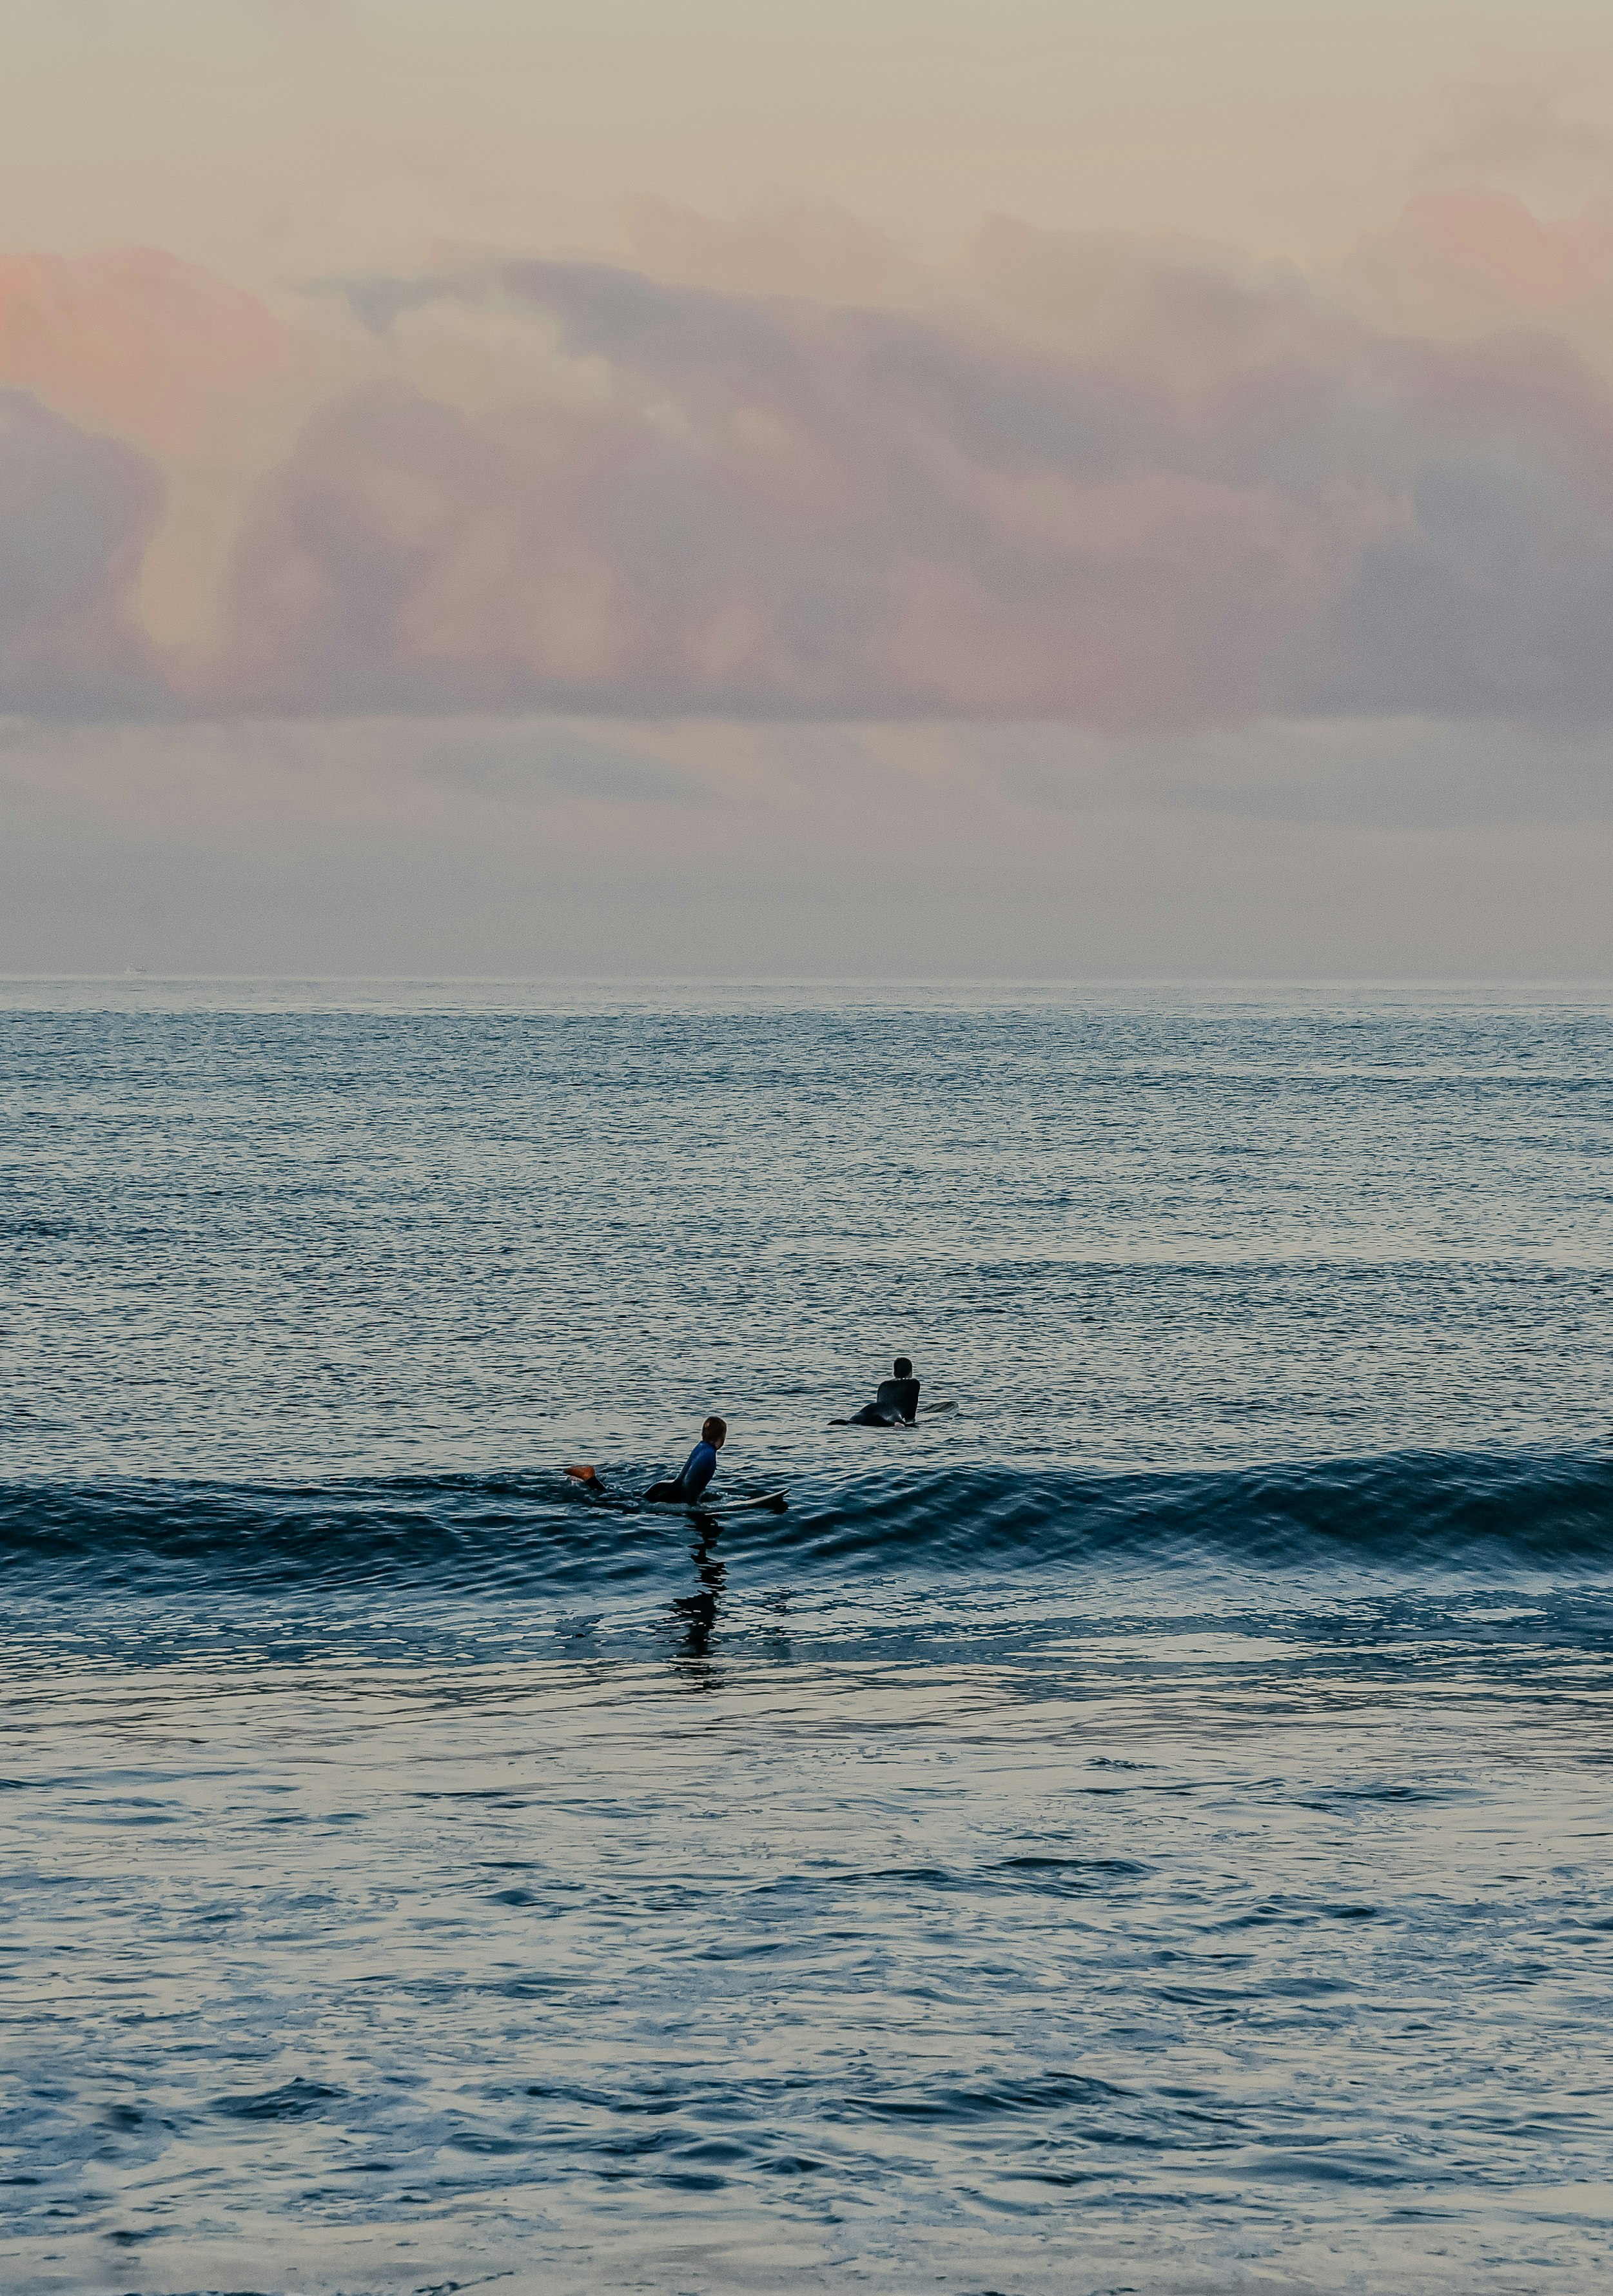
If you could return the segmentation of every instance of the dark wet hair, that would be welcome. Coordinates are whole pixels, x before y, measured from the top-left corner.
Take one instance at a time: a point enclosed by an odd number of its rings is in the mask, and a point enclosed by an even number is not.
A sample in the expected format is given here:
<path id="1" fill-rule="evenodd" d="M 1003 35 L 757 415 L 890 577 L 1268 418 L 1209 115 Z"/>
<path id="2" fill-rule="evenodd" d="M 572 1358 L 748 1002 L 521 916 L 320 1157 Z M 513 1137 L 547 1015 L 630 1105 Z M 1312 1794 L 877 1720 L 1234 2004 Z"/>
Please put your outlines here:
<path id="1" fill-rule="evenodd" d="M 911 1360 L 905 1357 L 898 1357 L 894 1363 L 894 1374 L 896 1377 L 905 1379 L 912 1376 L 913 1367 Z"/>
<path id="2" fill-rule="evenodd" d="M 702 1438 L 708 1439 L 714 1431 L 719 1436 L 725 1437 L 727 1428 L 725 1421 L 714 1414 L 706 1419 L 702 1426 Z"/>

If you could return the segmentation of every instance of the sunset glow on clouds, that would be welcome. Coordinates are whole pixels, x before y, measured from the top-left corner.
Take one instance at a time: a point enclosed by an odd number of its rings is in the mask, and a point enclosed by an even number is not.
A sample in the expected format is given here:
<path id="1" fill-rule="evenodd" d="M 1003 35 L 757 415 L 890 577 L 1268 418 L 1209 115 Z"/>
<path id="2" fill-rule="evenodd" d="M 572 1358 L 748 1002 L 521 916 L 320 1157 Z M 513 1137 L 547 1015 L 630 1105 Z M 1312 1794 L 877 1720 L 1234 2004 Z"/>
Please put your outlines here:
<path id="1" fill-rule="evenodd" d="M 801 785 L 787 728 L 909 727 L 898 782 L 923 754 L 958 759 L 939 729 L 1065 727 L 1070 773 L 1108 787 L 1123 756 L 1144 802 L 1218 807 L 1268 774 L 1215 746 L 1273 726 L 1484 726 L 1492 791 L 1497 739 L 1579 757 L 1613 718 L 1613 193 L 1595 115 L 1551 68 L 1453 78 L 1392 204 L 1363 169 L 1354 232 L 1311 186 L 1309 244 L 1250 246 L 1202 235 L 1187 185 L 1175 230 L 993 214 L 991 168 L 971 162 L 977 222 L 939 238 L 839 201 L 831 119 L 818 180 L 793 191 L 763 182 L 710 213 L 652 181 L 589 184 L 590 206 L 446 184 L 436 244 L 417 182 L 411 229 L 381 227 L 337 159 L 344 86 L 358 143 L 374 131 L 352 69 L 381 35 L 363 9 L 242 9 L 240 38 L 332 68 L 319 129 L 301 120 L 311 176 L 332 170 L 330 261 L 266 275 L 261 153 L 178 155 L 234 220 L 207 252 L 118 243 L 102 157 L 83 156 L 72 228 L 0 256 L 0 714 L 105 746 L 116 726 L 352 726 L 349 780 L 375 722 L 642 726 L 638 811 L 675 802 L 688 768 L 678 723 L 751 727 L 743 753 L 705 738 L 691 786 L 777 816 Z M 173 201 L 173 165 L 139 139 L 122 159 L 135 207 Z M 11 743 L 36 810 L 62 782 L 61 735 Z M 51 210 L 44 161 L 13 154 L 0 221 Z M 407 36 L 452 51 L 446 12 L 410 6 Z M 948 766 L 931 801 L 962 836 L 967 807 Z M 988 88 L 958 137 L 964 161 L 994 120 Z M 1583 822 L 1586 774 L 1570 757 L 1559 776 Z M 515 13 L 481 6 L 472 29 L 514 33 Z M 99 244 L 81 209 L 95 182 L 106 209 Z M 619 732 L 571 758 L 620 758 Z M 38 30 L 41 85 L 62 61 Z M 631 43 L 616 58 L 643 107 Z"/>
<path id="2" fill-rule="evenodd" d="M 891 259 L 899 296 L 852 302 L 668 282 L 627 266 L 532 258 L 326 289 L 300 332 L 221 283 L 148 256 L 10 264 L 1 302 L 5 705 L 91 715 L 552 709 L 653 716 L 1053 718 L 1100 727 L 1386 711 L 1594 720 L 1613 702 L 1613 390 L 1593 352 L 1599 296 L 1613 299 L 1613 226 L 1548 229 L 1494 194 L 1429 197 L 1354 266 L 1385 305 L 1423 293 L 1440 333 L 1390 332 L 1344 284 L 1295 271 L 993 225 L 955 272 L 920 275 Z M 184 626 L 143 592 L 187 529 L 217 574 Z"/>

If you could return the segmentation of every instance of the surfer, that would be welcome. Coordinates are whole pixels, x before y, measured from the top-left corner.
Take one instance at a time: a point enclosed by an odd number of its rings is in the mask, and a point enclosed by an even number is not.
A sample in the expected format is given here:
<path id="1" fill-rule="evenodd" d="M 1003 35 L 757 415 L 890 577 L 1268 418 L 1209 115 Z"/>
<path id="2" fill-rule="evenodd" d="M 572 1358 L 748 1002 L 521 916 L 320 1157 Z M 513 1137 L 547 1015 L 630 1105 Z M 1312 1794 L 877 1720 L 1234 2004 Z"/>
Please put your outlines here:
<path id="1" fill-rule="evenodd" d="M 716 1472 L 718 1452 L 726 1439 L 726 1422 L 713 1414 L 703 1422 L 700 1437 L 675 1479 L 657 1483 L 643 1495 L 644 1502 L 694 1505 L 700 1499 Z M 594 1466 L 569 1466 L 565 1472 L 594 1497 L 610 1497 Z"/>
<path id="2" fill-rule="evenodd" d="M 874 1401 L 841 1424 L 880 1426 L 915 1423 L 921 1382 L 913 1376 L 911 1360 L 903 1356 L 895 1360 L 892 1377 L 879 1383 Z"/>
<path id="3" fill-rule="evenodd" d="M 710 1481 L 717 1466 L 717 1453 L 725 1442 L 726 1423 L 714 1414 L 704 1421 L 700 1437 L 675 1480 L 655 1484 L 643 1495 L 648 1502 L 694 1505 L 698 1501 Z"/>

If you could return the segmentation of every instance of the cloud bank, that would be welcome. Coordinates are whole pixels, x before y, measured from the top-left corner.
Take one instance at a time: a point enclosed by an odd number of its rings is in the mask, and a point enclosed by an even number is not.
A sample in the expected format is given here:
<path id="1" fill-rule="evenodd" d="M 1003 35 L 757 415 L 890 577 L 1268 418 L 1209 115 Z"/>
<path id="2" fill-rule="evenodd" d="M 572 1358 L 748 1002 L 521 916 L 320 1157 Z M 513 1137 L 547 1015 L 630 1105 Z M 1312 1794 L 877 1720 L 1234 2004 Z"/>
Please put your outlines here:
<path id="1" fill-rule="evenodd" d="M 0 700 L 12 710 L 42 714 L 77 709 L 98 715 L 136 713 L 160 699 L 159 676 L 127 612 L 128 594 L 157 521 L 161 500 L 160 478 L 144 457 L 126 445 L 85 432 L 45 410 L 31 394 L 0 390 Z"/>
<path id="2" fill-rule="evenodd" d="M 224 283 L 151 256 L 0 267 L 0 710 L 41 716 L 244 717 L 557 711 L 624 718 L 1051 721 L 1103 731 L 1214 728 L 1273 718 L 1432 716 L 1587 728 L 1613 714 L 1613 223 L 1594 214 L 1549 228 L 1509 199 L 1432 195 L 1327 276 L 1202 250 L 990 226 L 960 265 L 927 271 L 870 232 L 821 215 L 731 232 L 647 206 L 635 263 L 496 258 L 345 283 L 271 313 Z M 160 585 L 190 554 L 192 603 L 159 612 Z"/>

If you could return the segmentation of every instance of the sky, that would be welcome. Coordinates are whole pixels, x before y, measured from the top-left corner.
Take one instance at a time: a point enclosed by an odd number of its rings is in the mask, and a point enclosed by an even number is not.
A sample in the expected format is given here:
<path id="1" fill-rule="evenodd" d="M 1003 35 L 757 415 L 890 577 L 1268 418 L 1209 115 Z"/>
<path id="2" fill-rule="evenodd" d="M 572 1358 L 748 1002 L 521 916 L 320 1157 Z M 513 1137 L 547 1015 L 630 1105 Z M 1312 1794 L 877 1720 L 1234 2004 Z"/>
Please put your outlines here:
<path id="1" fill-rule="evenodd" d="M 1582 0 L 1012 0 L 741 7 L 736 0 L 4 0 L 8 67 L 0 94 L 0 971 L 963 977 L 1613 977 L 1613 34 Z"/>

